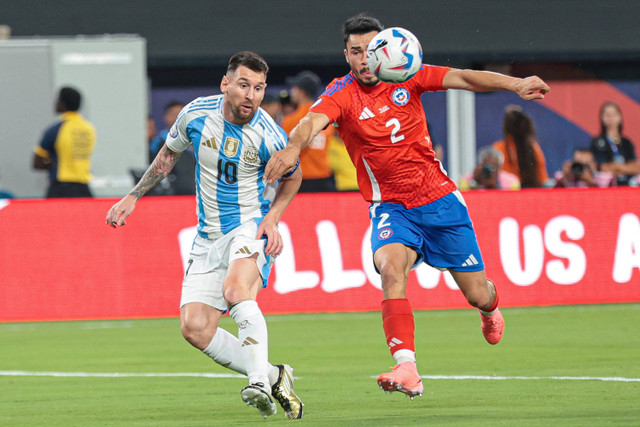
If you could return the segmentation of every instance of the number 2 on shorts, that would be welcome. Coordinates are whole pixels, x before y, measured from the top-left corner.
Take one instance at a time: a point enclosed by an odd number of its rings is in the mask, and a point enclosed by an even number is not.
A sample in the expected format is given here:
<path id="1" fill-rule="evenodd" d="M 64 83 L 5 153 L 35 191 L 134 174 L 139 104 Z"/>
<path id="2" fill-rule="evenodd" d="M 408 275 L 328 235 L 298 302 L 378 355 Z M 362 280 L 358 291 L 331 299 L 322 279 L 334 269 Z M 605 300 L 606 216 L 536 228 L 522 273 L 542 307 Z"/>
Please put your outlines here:
<path id="1" fill-rule="evenodd" d="M 382 213 L 380 216 L 380 220 L 378 224 L 377 229 L 380 229 L 384 227 L 390 226 L 390 222 L 386 222 L 390 215 L 387 213 Z"/>

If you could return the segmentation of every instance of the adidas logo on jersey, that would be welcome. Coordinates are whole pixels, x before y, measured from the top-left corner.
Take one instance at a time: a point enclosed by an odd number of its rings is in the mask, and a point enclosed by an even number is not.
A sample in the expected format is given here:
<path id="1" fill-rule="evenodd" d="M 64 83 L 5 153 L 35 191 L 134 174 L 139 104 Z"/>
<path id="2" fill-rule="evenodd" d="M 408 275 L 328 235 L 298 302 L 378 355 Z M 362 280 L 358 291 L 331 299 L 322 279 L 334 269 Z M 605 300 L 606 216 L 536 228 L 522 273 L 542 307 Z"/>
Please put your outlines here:
<path id="1" fill-rule="evenodd" d="M 472 253 L 462 265 L 464 267 L 466 267 L 474 265 L 478 265 L 479 263 Z"/>
<path id="2" fill-rule="evenodd" d="M 202 142 L 201 145 L 207 147 L 215 149 L 219 149 L 218 148 L 215 138 L 212 137 L 212 138 Z"/>
<path id="3" fill-rule="evenodd" d="M 362 111 L 360 117 L 359 115 L 359 120 L 364 120 L 375 117 L 374 113 L 367 107 L 365 107 Z"/>

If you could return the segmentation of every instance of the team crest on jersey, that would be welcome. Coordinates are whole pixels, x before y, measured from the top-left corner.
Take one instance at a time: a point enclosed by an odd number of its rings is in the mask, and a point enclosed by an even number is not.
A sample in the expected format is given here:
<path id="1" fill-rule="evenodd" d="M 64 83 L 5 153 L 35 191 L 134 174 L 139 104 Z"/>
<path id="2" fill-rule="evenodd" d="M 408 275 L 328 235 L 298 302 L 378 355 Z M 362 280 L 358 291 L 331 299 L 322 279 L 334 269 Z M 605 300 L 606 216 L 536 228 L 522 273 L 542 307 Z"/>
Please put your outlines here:
<path id="1" fill-rule="evenodd" d="M 410 96 L 408 91 L 404 88 L 400 87 L 393 91 L 392 95 L 392 99 L 395 104 L 401 106 L 402 106 L 408 103 Z"/>
<path id="2" fill-rule="evenodd" d="M 227 157 L 233 157 L 237 154 L 239 146 L 240 141 L 238 139 L 230 137 L 227 137 L 225 140 L 223 149 L 224 153 Z"/>
<path id="3" fill-rule="evenodd" d="M 249 148 L 244 151 L 243 157 L 244 161 L 251 164 L 255 164 L 258 163 L 259 159 L 259 155 L 258 151 L 254 148 Z"/>
<path id="4" fill-rule="evenodd" d="M 172 138 L 177 138 L 178 134 L 177 128 L 175 124 L 171 127 L 169 134 Z"/>
<path id="5" fill-rule="evenodd" d="M 387 239 L 393 235 L 393 233 L 392 229 L 388 228 L 385 228 L 379 231 L 378 238 L 381 240 L 385 240 Z"/>

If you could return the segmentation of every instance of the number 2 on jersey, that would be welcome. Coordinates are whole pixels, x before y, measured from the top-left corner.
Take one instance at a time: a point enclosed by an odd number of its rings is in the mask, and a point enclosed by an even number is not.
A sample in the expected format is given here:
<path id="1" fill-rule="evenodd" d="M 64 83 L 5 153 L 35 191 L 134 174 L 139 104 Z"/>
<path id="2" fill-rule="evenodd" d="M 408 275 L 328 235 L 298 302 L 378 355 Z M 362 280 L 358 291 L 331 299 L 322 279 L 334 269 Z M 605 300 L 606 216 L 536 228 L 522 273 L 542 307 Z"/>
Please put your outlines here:
<path id="1" fill-rule="evenodd" d="M 398 119 L 396 118 L 392 118 L 387 122 L 385 126 L 389 127 L 393 126 L 390 137 L 392 143 L 395 143 L 403 140 L 406 137 L 403 135 L 398 135 L 398 133 L 401 127 L 401 125 Z"/>

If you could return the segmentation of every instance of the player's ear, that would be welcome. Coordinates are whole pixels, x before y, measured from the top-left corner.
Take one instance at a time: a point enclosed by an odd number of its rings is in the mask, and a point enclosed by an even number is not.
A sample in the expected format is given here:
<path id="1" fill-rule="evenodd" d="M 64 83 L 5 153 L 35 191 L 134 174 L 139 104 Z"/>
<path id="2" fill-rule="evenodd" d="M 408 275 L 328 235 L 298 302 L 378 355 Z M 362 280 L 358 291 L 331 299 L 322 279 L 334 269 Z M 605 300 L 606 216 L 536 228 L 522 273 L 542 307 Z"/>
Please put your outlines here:
<path id="1" fill-rule="evenodd" d="M 347 49 L 344 49 L 344 54 L 346 62 L 349 63 L 348 56 L 348 54 Z"/>
<path id="2" fill-rule="evenodd" d="M 220 85 L 220 89 L 223 94 L 226 94 L 226 90 L 229 84 L 229 79 L 226 74 L 225 74 L 222 78 Z"/>

